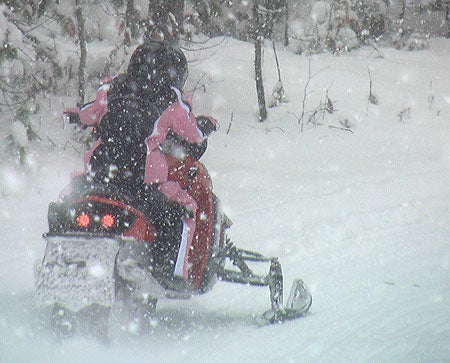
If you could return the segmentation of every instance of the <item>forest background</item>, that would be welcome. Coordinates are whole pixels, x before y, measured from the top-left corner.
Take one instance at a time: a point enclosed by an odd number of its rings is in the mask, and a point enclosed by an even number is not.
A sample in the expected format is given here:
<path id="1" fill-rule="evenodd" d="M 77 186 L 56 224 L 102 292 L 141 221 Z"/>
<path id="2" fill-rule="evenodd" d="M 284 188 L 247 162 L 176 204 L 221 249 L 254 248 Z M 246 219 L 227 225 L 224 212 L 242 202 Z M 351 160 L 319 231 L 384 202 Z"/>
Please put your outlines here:
<path id="1" fill-rule="evenodd" d="M 208 0 L 148 0 L 80 0 L 38 1 L 8 0 L 0 2 L 0 152 L 19 168 L 27 163 L 27 147 L 34 142 L 54 143 L 45 131 L 46 124 L 42 122 L 42 107 L 55 97 L 76 99 L 80 105 L 88 101 L 95 95 L 95 88 L 105 76 L 123 71 L 134 47 L 148 37 L 178 42 L 186 52 L 200 50 L 208 38 L 226 36 L 255 44 L 255 76 L 259 107 L 259 121 L 263 121 L 268 117 L 261 66 L 263 45 L 271 41 L 274 50 L 288 49 L 298 54 L 331 53 L 338 55 L 367 44 L 375 49 L 380 46 L 390 46 L 400 49 L 414 50 L 426 48 L 430 37 L 450 37 L 449 14 L 449 0 L 371 0 L 367 1 L 347 0 L 278 0 L 230 1 Z M 70 134 L 67 142 L 81 149 L 81 145 L 89 142 L 89 134 L 81 131 Z M 268 106 L 276 105 L 284 95 L 279 67 L 280 84 Z M 213 80 L 199 78 L 192 92 L 200 89 Z M 109 50 L 99 55 L 96 48 Z"/>

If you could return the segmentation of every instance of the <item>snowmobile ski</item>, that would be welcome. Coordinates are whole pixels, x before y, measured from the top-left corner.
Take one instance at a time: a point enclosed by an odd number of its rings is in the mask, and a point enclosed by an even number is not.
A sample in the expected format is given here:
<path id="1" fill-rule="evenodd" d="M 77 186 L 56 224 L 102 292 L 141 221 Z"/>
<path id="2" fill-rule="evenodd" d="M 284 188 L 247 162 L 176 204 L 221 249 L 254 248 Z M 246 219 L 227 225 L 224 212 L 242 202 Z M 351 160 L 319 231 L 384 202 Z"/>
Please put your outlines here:
<path id="1" fill-rule="evenodd" d="M 286 305 L 283 305 L 283 276 L 280 261 L 276 258 L 268 258 L 258 253 L 237 248 L 229 239 L 222 252 L 222 257 L 231 262 L 235 269 L 225 268 L 225 265 L 218 266 L 218 275 L 221 280 L 255 286 L 269 286 L 271 309 L 263 314 L 263 321 L 269 324 L 278 323 L 298 318 L 304 316 L 308 311 L 312 304 L 312 297 L 305 283 L 300 279 L 296 279 L 293 283 Z M 256 275 L 247 263 L 256 263 L 265 262 L 270 264 L 268 275 Z"/>
<path id="2" fill-rule="evenodd" d="M 312 297 L 308 289 L 305 284 L 301 279 L 296 279 L 293 283 L 287 303 L 285 307 L 282 306 L 277 308 L 273 307 L 262 315 L 263 321 L 269 324 L 280 323 L 302 317 L 308 312 L 312 304 Z"/>

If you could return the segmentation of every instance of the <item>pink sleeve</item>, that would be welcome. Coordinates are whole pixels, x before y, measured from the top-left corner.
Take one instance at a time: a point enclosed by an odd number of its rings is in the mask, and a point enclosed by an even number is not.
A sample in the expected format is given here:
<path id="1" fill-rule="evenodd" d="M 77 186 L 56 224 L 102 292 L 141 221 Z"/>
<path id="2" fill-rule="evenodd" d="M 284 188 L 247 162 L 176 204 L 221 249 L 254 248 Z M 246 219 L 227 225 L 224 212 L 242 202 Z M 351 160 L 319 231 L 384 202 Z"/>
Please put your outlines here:
<path id="1" fill-rule="evenodd" d="M 148 184 L 159 183 L 163 183 L 167 181 L 168 175 L 168 168 L 167 161 L 164 155 L 159 151 L 161 150 L 156 149 L 149 153 L 146 158 L 144 183 Z"/>
<path id="2" fill-rule="evenodd" d="M 204 138 L 201 132 L 197 127 L 197 123 L 196 118 L 187 104 L 183 102 L 181 92 L 177 89 L 173 88 L 178 97 L 178 101 L 169 106 L 156 121 L 151 135 L 146 140 L 147 149 L 149 153 L 156 149 L 166 138 L 169 131 L 170 130 L 190 143 L 195 143 L 202 142 Z"/>
<path id="3" fill-rule="evenodd" d="M 67 108 L 64 113 L 75 113 L 79 115 L 80 120 L 83 125 L 90 126 L 99 123 L 108 111 L 107 94 L 110 88 L 110 83 L 115 77 L 105 77 L 101 85 L 98 89 L 95 101 L 85 105 L 79 108 Z"/>
<path id="4" fill-rule="evenodd" d="M 145 141 L 147 149 L 147 155 L 145 171 L 145 183 L 152 183 L 156 182 L 161 183 L 167 181 L 167 175 L 168 171 L 165 157 L 159 152 L 158 148 L 166 138 L 169 131 L 170 130 L 188 142 L 193 143 L 197 143 L 202 142 L 205 138 L 201 132 L 197 127 L 197 121 L 190 108 L 182 99 L 181 93 L 178 89 L 173 88 L 178 97 L 178 101 L 169 106 L 156 121 L 151 135 L 147 137 Z"/>
<path id="5" fill-rule="evenodd" d="M 95 101 L 84 108 L 81 108 L 79 112 L 80 121 L 85 125 L 90 126 L 99 123 L 106 114 L 108 110 L 107 99 L 107 93 L 110 87 L 110 84 L 104 84 L 98 89 L 96 99 Z"/>
<path id="6" fill-rule="evenodd" d="M 193 143 L 198 143 L 204 141 L 205 138 L 197 126 L 197 120 L 189 103 L 183 101 L 183 97 L 180 91 L 176 88 L 172 88 L 177 95 L 178 101 L 171 105 L 163 114 L 160 118 L 167 117 L 171 121 L 167 122 L 170 126 L 170 129 L 176 134 L 188 142 Z M 192 97 L 187 96 L 188 100 Z"/>

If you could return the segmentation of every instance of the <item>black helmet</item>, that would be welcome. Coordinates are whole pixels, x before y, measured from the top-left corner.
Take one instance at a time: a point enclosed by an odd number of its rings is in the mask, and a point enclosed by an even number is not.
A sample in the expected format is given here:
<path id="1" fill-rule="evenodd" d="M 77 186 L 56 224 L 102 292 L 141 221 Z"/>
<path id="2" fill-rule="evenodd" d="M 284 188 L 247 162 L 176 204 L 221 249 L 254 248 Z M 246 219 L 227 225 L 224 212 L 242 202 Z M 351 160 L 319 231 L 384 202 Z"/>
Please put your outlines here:
<path id="1" fill-rule="evenodd" d="M 173 86 L 181 90 L 186 82 L 188 72 L 187 61 L 185 56 L 179 48 L 166 42 L 162 42 L 153 40 L 149 40 L 136 48 L 130 60 L 127 72 L 129 77 L 130 81 L 135 82 L 140 92 L 147 95 L 156 94 L 162 91 L 164 92 L 168 87 Z"/>

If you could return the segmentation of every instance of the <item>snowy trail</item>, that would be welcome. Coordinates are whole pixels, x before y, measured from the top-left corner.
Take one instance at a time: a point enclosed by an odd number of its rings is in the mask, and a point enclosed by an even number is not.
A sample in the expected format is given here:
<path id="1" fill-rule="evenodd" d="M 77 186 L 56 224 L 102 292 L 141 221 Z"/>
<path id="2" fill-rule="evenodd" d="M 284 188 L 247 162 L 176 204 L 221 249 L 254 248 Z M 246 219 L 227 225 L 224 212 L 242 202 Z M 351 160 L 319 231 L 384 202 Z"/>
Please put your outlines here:
<path id="1" fill-rule="evenodd" d="M 68 173 L 79 166 L 79 156 L 62 155 L 58 161 L 43 152 L 35 157 L 46 167 L 23 181 L 31 186 L 18 194 L 1 199 L 0 216 L 0 362 L 114 362 L 118 361 L 217 362 L 450 362 L 450 130 L 449 119 L 450 109 L 449 69 L 450 45 L 447 40 L 431 51 L 412 53 L 383 50 L 386 59 L 371 59 L 365 50 L 337 58 L 326 55 L 314 57 L 313 64 L 327 72 L 313 81 L 316 90 L 331 83 L 341 114 L 333 115 L 321 125 L 301 133 L 295 119 L 287 115 L 302 96 L 299 68 L 307 64 L 306 58 L 286 53 L 280 55 L 291 103 L 271 111 L 272 119 L 265 125 L 253 124 L 254 114 L 234 91 L 237 79 L 242 91 L 253 95 L 252 74 L 233 72 L 251 49 L 245 43 L 233 42 L 229 45 L 243 51 L 227 58 L 227 48 L 218 51 L 201 65 L 203 71 L 222 69 L 231 79 L 210 87 L 204 101 L 205 113 L 211 113 L 223 120 L 228 120 L 231 111 L 236 113 L 230 134 L 226 133 L 227 121 L 212 139 L 204 162 L 212 174 L 215 190 L 234 223 L 229 235 L 237 245 L 279 257 L 285 274 L 285 291 L 294 278 L 301 277 L 313 293 L 313 303 L 310 313 L 301 319 L 280 325 L 259 327 L 258 318 L 269 306 L 267 289 L 220 283 L 208 294 L 185 301 L 160 301 L 155 317 L 155 326 L 142 336 L 124 336 L 122 340 L 106 345 L 85 336 L 55 343 L 33 302 L 33 262 L 43 255 L 47 204 L 67 182 Z M 371 68 L 381 103 L 367 111 L 367 63 Z M 338 123 L 342 113 L 352 116 L 354 134 L 327 128 Z M 440 113 L 428 108 L 426 93 L 431 77 Z M 405 105 L 413 108 L 410 120 L 400 124 L 397 114 Z M 347 97 L 351 87 L 353 97 Z"/>
<path id="2" fill-rule="evenodd" d="M 302 277 L 310 285 L 314 298 L 311 313 L 303 319 L 280 326 L 258 327 L 257 316 L 267 308 L 267 294 L 265 290 L 220 284 L 210 294 L 184 302 L 162 302 L 156 316 L 158 323 L 154 329 L 141 337 L 132 337 L 107 347 L 82 336 L 54 346 L 33 304 L 32 285 L 29 267 L 33 256 L 23 259 L 24 242 L 17 243 L 3 262 L 2 281 L 12 279 L 11 268 L 19 266 L 19 280 L 10 281 L 3 287 L 0 301 L 3 350 L 0 355 L 8 361 L 30 360 L 35 361 L 77 361 L 94 357 L 99 362 L 129 356 L 131 350 L 138 361 L 165 359 L 169 361 L 183 360 L 224 362 L 229 361 L 404 361 L 443 361 L 449 350 L 450 327 L 444 316 L 450 316 L 450 307 L 448 237 L 450 233 L 446 183 L 450 175 L 449 170 L 431 167 L 428 171 L 404 174 L 400 171 L 351 183 L 349 177 L 341 174 L 332 180 L 336 183 L 326 192 L 326 181 L 315 184 L 306 197 L 294 192 L 281 200 L 262 200 L 247 204 L 234 217 L 234 221 L 242 240 L 248 244 L 263 241 L 261 248 L 270 254 L 280 255 L 286 276 L 286 289 L 294 277 Z M 264 241 L 265 227 L 258 241 L 258 224 L 262 219 L 275 221 L 268 241 Z M 297 210 L 298 225 L 287 228 L 290 223 L 283 216 L 293 216 Z M 15 294 L 10 296 L 4 291 L 18 282 Z M 248 215 L 253 215 L 254 225 L 246 223 Z M 412 187 L 408 180 L 422 180 Z M 391 191 L 391 198 L 385 198 L 385 190 Z M 35 236 L 31 244 L 42 244 Z M 283 215 L 277 214 L 284 205 Z M 365 197 L 371 204 L 361 202 Z"/>

